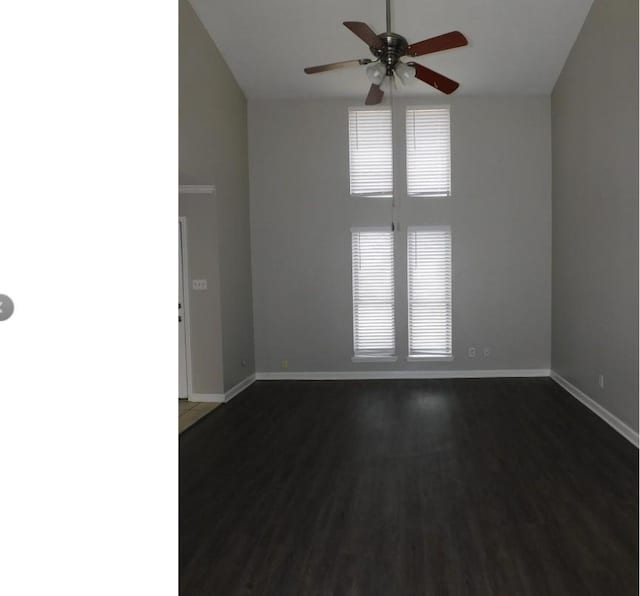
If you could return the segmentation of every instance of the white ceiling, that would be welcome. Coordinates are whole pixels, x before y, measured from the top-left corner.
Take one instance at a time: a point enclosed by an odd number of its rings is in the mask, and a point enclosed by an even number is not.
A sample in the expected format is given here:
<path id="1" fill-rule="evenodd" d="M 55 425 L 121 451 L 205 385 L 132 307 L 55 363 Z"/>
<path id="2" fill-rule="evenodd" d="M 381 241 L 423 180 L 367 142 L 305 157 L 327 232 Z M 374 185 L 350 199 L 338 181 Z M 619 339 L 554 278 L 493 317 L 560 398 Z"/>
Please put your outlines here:
<path id="1" fill-rule="evenodd" d="M 303 67 L 350 59 L 371 57 L 367 46 L 341 24 L 346 20 L 364 21 L 378 33 L 385 29 L 385 0 L 190 0 L 248 98 L 351 97 L 365 95 L 369 85 L 363 66 L 311 75 L 303 73 Z M 593 0 L 392 0 L 392 29 L 405 37 L 411 43 L 456 29 L 462 31 L 469 40 L 469 46 L 421 57 L 417 61 L 459 82 L 458 95 L 549 94 L 585 19 Z M 415 79 L 401 91 L 406 95 L 439 95 L 437 91 Z"/>

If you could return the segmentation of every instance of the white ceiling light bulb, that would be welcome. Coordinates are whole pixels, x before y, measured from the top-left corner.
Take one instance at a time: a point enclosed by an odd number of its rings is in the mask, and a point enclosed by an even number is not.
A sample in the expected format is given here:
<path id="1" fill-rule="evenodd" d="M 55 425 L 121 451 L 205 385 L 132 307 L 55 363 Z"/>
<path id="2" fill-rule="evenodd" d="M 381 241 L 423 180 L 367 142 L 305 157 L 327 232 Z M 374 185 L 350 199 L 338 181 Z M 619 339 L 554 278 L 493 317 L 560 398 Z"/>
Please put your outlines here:
<path id="1" fill-rule="evenodd" d="M 367 66 L 366 71 L 368 77 L 371 82 L 376 85 L 379 85 L 383 82 L 386 75 L 386 68 L 381 62 L 375 62 Z"/>
<path id="2" fill-rule="evenodd" d="M 415 68 L 406 64 L 402 62 L 398 62 L 395 67 L 395 71 L 398 76 L 403 83 L 407 83 L 412 80 L 415 76 Z"/>

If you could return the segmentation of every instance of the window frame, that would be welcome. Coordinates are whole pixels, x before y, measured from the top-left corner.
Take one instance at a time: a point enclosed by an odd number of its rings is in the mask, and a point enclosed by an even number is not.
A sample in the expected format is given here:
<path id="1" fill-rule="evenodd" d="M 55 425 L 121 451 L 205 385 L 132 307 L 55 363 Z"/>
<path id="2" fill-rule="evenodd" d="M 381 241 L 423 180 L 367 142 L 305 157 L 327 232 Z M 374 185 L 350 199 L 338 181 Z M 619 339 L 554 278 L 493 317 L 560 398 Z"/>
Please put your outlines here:
<path id="1" fill-rule="evenodd" d="M 395 187 L 395 164 L 393 147 L 393 109 L 389 106 L 349 106 L 347 113 L 347 132 L 348 140 L 349 162 L 348 172 L 349 176 L 349 196 L 353 198 L 366 198 L 393 199 Z M 391 178 L 391 185 L 390 190 L 375 192 L 353 192 L 352 175 L 352 169 L 353 159 L 351 147 L 352 147 L 351 130 L 351 116 L 352 112 L 388 112 L 390 117 L 390 156 Z"/>
<path id="2" fill-rule="evenodd" d="M 452 198 L 453 194 L 452 137 L 452 112 L 450 104 L 439 104 L 435 105 L 410 105 L 405 108 L 405 117 L 404 121 L 405 129 L 405 181 L 407 197 L 411 199 L 416 198 L 422 198 L 438 200 L 442 200 Z M 409 188 L 409 140 L 408 135 L 409 131 L 408 120 L 410 111 L 419 111 L 436 110 L 438 109 L 446 109 L 448 113 L 449 134 L 448 145 L 448 191 L 445 193 L 430 193 L 424 192 L 410 193 Z"/>
<path id="3" fill-rule="evenodd" d="M 351 297 L 352 319 L 352 362 L 393 362 L 397 361 L 397 330 L 396 307 L 396 256 L 395 235 L 391 226 L 354 226 L 350 228 L 351 260 Z M 356 305 L 354 288 L 355 274 L 353 263 L 353 235 L 357 233 L 365 233 L 367 232 L 384 232 L 390 234 L 391 238 L 391 266 L 392 280 L 391 284 L 392 296 L 392 322 L 393 344 L 392 351 L 388 353 L 380 352 L 364 353 L 366 352 L 358 352 L 356 348 L 356 320 L 355 313 Z"/>
<path id="4" fill-rule="evenodd" d="M 453 313 L 453 302 L 454 298 L 453 285 L 453 239 L 452 226 L 445 224 L 440 225 L 413 225 L 407 227 L 406 242 L 407 274 L 407 339 L 408 361 L 454 361 L 454 336 Z M 450 332 L 450 350 L 449 354 L 411 354 L 411 347 L 411 263 L 409 255 L 410 234 L 422 231 L 435 231 L 443 230 L 448 231 L 449 235 L 449 300 L 448 304 L 449 308 Z"/>

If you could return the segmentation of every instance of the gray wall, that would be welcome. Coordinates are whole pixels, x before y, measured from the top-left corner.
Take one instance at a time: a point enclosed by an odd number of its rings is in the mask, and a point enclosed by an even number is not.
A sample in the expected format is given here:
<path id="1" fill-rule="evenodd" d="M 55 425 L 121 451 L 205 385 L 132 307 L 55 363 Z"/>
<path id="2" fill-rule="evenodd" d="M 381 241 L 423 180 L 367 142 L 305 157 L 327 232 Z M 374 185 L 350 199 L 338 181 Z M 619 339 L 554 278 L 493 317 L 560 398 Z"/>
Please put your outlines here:
<path id="1" fill-rule="evenodd" d="M 552 368 L 636 431 L 638 427 L 638 44 L 638 0 L 595 0 L 552 94 L 553 166 L 553 273 Z M 598 386 L 598 374 L 605 374 L 604 390 Z"/>
<path id="2" fill-rule="evenodd" d="M 245 98 L 215 45 L 187 0 L 179 0 L 179 68 L 179 122 L 180 184 L 215 184 L 216 200 L 180 196 L 180 214 L 188 217 L 189 250 L 191 278 L 205 277 L 209 280 L 207 292 L 191 292 L 193 372 L 194 392 L 199 393 L 219 393 L 230 388 L 255 370 L 254 360 L 249 211 L 247 110 Z"/>
<path id="3" fill-rule="evenodd" d="M 251 215 L 256 361 L 259 372 L 280 371 L 280 361 L 287 358 L 290 371 L 528 369 L 550 368 L 551 220 L 550 106 L 548 97 L 452 98 L 452 199 L 407 199 L 404 169 L 404 107 L 426 101 L 397 101 L 394 122 L 396 173 L 401 228 L 396 241 L 397 277 L 396 313 L 398 362 L 368 364 L 352 363 L 352 338 L 350 226 L 389 224 L 390 199 L 358 199 L 349 197 L 347 109 L 357 100 L 249 101 Z M 407 363 L 406 254 L 406 224 L 451 224 L 453 241 L 453 362 Z M 479 348 L 475 360 L 467 357 L 468 346 Z M 483 346 L 491 347 L 491 357 L 482 357 Z"/>
<path id="4" fill-rule="evenodd" d="M 180 195 L 180 214 L 187 217 L 188 267 L 190 279 L 207 279 L 208 290 L 195 292 L 185 289 L 185 298 L 188 291 L 189 298 L 191 325 L 191 368 L 193 392 L 203 394 L 221 394 L 224 390 L 222 336 L 218 235 L 210 231 L 216 227 L 217 218 L 215 200 L 210 197 Z"/>

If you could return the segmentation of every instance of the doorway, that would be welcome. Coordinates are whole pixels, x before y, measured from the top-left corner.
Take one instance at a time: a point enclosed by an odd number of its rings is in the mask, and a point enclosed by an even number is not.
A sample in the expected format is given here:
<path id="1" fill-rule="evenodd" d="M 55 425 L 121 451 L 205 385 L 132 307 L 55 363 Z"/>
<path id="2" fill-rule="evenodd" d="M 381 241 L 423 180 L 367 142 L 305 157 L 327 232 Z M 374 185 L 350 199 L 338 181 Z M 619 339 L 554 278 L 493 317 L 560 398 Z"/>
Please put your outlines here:
<path id="1" fill-rule="evenodd" d="M 179 399 L 188 399 L 190 394 L 190 361 L 189 338 L 188 319 L 188 309 L 185 299 L 188 292 L 188 287 L 186 281 L 187 261 L 186 257 L 187 253 L 186 240 L 186 218 L 180 217 L 178 222 L 179 228 L 179 280 L 178 315 L 179 331 L 178 335 L 179 347 Z"/>

